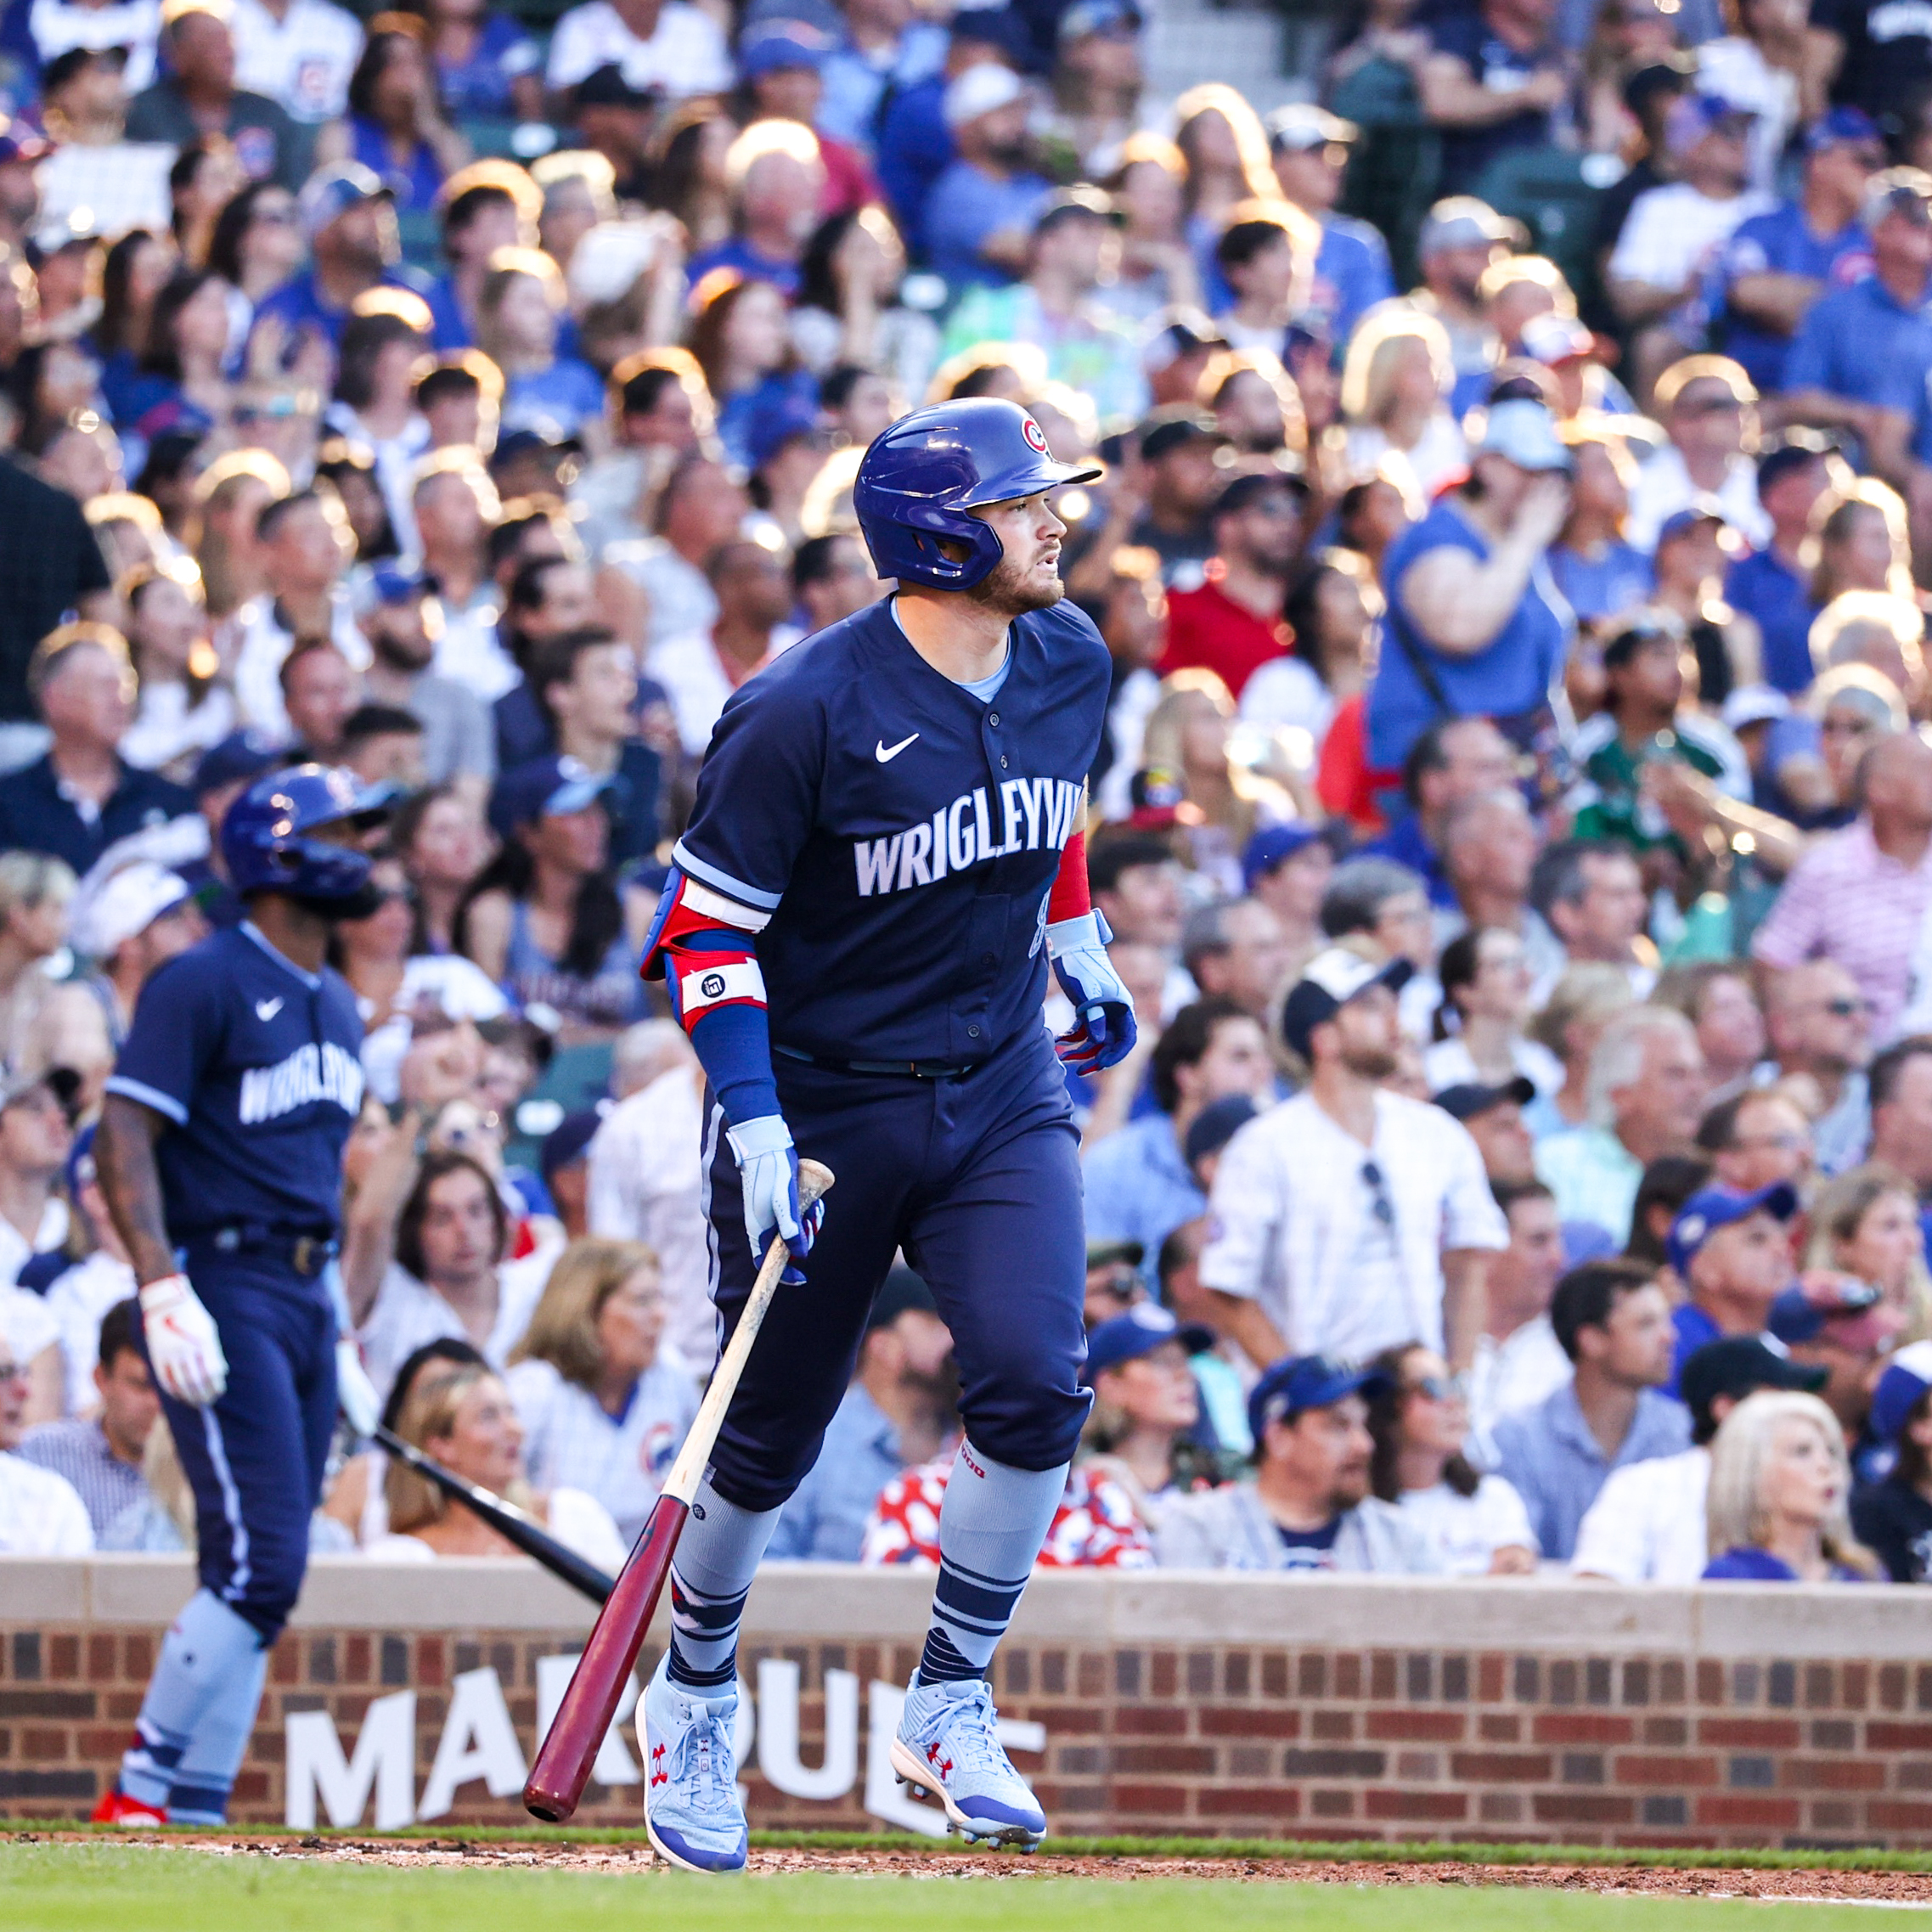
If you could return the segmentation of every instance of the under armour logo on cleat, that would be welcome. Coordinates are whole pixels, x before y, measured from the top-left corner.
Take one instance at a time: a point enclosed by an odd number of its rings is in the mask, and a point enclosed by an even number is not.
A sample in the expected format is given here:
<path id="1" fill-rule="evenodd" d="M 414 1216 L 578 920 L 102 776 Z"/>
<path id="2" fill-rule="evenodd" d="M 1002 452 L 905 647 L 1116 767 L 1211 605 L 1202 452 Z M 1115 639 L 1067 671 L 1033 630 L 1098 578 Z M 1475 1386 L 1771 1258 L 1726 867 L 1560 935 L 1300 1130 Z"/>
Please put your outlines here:
<path id="1" fill-rule="evenodd" d="M 662 1761 L 666 1754 L 666 1747 L 662 1743 L 653 1746 L 651 1751 L 651 1772 L 650 1783 L 653 1788 L 668 1783 L 667 1772 L 663 1769 Z"/>
<path id="2" fill-rule="evenodd" d="M 875 755 L 877 762 L 882 764 L 890 762 L 917 739 L 921 735 L 916 731 L 891 747 L 886 747 L 882 738 L 876 741 Z"/>
<path id="3" fill-rule="evenodd" d="M 271 1000 L 257 1000 L 254 1005 L 258 1019 L 264 1022 L 271 1022 L 282 1009 L 284 1002 L 280 995 Z"/>

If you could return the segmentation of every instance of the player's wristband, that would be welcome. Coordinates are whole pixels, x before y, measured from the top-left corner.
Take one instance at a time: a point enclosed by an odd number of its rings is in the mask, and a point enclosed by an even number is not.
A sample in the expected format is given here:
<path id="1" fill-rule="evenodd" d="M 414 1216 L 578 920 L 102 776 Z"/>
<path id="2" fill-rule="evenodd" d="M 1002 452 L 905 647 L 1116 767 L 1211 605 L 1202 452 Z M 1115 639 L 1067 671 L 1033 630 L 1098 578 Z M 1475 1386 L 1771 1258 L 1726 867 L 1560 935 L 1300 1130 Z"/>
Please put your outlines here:
<path id="1" fill-rule="evenodd" d="M 1096 908 L 1078 917 L 1050 923 L 1045 929 L 1048 958 L 1057 960 L 1078 951 L 1102 950 L 1113 936 L 1103 915 Z"/>
<path id="2" fill-rule="evenodd" d="M 139 1289 L 138 1299 L 144 1316 L 161 1316 L 172 1312 L 194 1298 L 192 1285 L 188 1277 L 178 1272 L 147 1283 Z"/>

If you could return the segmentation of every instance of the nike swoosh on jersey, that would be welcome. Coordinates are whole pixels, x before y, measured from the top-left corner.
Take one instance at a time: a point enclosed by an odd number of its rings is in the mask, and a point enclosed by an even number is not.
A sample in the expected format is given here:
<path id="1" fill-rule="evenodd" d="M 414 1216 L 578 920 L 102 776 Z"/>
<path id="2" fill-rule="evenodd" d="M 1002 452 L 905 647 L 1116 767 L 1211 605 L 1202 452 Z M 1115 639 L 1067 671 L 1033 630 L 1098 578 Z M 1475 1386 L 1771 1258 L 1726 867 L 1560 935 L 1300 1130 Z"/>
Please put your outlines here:
<path id="1" fill-rule="evenodd" d="M 263 1022 L 271 1022 L 281 1010 L 284 1002 L 281 996 L 270 1000 L 256 1001 L 255 1007 L 258 1019 Z"/>
<path id="2" fill-rule="evenodd" d="M 890 747 L 887 747 L 882 739 L 876 741 L 875 755 L 877 761 L 882 764 L 889 762 L 904 750 L 921 735 L 917 731 Z"/>

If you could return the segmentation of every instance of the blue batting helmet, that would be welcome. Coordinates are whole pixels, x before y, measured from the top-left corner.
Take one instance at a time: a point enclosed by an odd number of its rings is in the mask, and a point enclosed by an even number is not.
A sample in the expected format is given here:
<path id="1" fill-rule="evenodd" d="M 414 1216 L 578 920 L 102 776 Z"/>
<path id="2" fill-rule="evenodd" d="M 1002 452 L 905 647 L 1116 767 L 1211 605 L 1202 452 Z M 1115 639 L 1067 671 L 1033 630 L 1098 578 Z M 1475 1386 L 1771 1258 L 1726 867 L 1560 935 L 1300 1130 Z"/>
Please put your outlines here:
<path id="1" fill-rule="evenodd" d="M 373 860 L 365 853 L 308 836 L 319 828 L 386 810 L 397 795 L 392 785 L 367 785 L 351 771 L 311 763 L 284 769 L 257 780 L 230 805 L 221 827 L 221 853 L 237 895 L 268 891 L 324 901 L 352 899 L 369 879 Z"/>
<path id="2" fill-rule="evenodd" d="M 981 583 L 1001 560 L 1000 542 L 984 522 L 967 514 L 970 510 L 1028 497 L 1046 489 L 1094 480 L 1102 473 L 1100 465 L 1075 466 L 1055 461 L 1040 427 L 1028 412 L 1008 400 L 981 397 L 927 406 L 900 419 L 869 445 L 853 486 L 853 509 L 879 575 L 938 589 L 964 591 Z M 942 538 L 966 546 L 967 556 L 957 561 L 941 549 Z"/>

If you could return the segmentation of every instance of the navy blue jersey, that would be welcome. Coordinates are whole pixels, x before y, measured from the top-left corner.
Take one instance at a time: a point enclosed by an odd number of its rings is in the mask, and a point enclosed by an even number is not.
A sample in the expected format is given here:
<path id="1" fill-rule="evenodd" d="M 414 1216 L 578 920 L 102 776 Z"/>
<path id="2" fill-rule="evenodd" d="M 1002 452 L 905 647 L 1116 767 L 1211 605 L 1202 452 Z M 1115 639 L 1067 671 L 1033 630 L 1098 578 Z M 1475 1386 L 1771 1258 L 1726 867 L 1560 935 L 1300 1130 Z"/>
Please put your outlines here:
<path id="1" fill-rule="evenodd" d="M 168 1233 L 177 1243 L 236 1225 L 295 1234 L 334 1235 L 339 1221 L 343 1145 L 361 1106 L 363 1083 L 359 1055 L 363 1030 L 352 990 L 334 970 L 311 976 L 277 953 L 251 924 L 217 932 L 158 969 L 145 984 L 107 1090 L 153 1109 L 170 1124 L 156 1141 L 156 1156 Z"/>
<path id="2" fill-rule="evenodd" d="M 687 876 L 770 917 L 756 940 L 774 1045 L 831 1057 L 974 1063 L 1043 1018 L 1046 902 L 1067 837 L 1082 827 L 1084 780 L 1098 746 L 1109 687 L 1110 656 L 1091 621 L 1067 600 L 1012 622 L 1007 678 L 989 703 L 943 675 L 917 655 L 884 600 L 793 648 L 731 696 L 716 727 L 676 860 Z"/>

